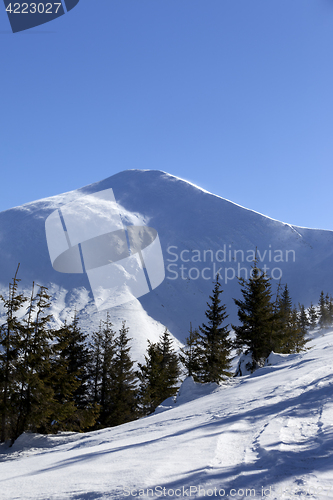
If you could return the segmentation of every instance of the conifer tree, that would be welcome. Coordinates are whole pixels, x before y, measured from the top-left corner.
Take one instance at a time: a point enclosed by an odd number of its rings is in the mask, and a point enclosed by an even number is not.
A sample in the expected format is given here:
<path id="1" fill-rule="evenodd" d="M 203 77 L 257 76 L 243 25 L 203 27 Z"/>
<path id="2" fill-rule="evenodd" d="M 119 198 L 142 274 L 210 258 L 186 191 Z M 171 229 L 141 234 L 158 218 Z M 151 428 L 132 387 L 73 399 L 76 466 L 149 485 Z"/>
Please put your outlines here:
<path id="1" fill-rule="evenodd" d="M 286 323 L 288 322 L 292 309 L 292 300 L 289 292 L 288 285 L 286 284 L 281 295 L 279 302 L 279 308 L 283 322 Z"/>
<path id="2" fill-rule="evenodd" d="M 271 301 L 272 296 L 270 279 L 257 267 L 257 261 L 255 260 L 249 279 L 239 278 L 243 300 L 233 299 L 238 308 L 238 317 L 241 323 L 240 327 L 232 325 L 236 335 L 234 345 L 239 351 L 245 347 L 246 353 L 251 352 L 253 360 L 251 370 L 254 371 L 258 365 L 261 366 L 276 344 L 276 332 L 274 328 L 274 324 L 275 318 L 273 305 Z"/>
<path id="3" fill-rule="evenodd" d="M 53 353 L 51 363 L 51 385 L 53 389 L 55 402 L 54 403 L 53 412 L 49 422 L 49 428 L 50 432 L 80 430 L 80 425 L 77 425 L 77 408 L 74 401 L 73 396 L 74 391 L 79 387 L 80 381 L 76 376 L 77 373 L 69 370 L 69 360 L 65 354 L 71 339 L 68 334 L 68 326 L 66 321 L 62 327 L 54 331 L 54 342 L 52 346 Z"/>
<path id="4" fill-rule="evenodd" d="M 161 397 L 163 397 L 162 401 L 166 399 L 175 395 L 178 389 L 178 378 L 180 374 L 179 359 L 172 346 L 172 342 L 169 331 L 165 327 L 165 330 L 160 339 L 157 345 L 158 350 L 159 350 L 162 357 L 161 367 L 162 391 Z"/>
<path id="5" fill-rule="evenodd" d="M 23 431 L 40 432 L 45 432 L 49 418 L 53 411 L 54 395 L 51 385 L 51 363 L 52 353 L 51 342 L 53 338 L 51 330 L 48 325 L 51 317 L 48 313 L 50 305 L 50 297 L 45 287 L 41 286 L 34 297 L 34 284 L 25 322 L 20 325 L 21 342 L 20 347 L 20 356 L 16 368 L 16 384 L 17 388 L 15 399 L 17 414 L 13 434 L 15 440 Z"/>
<path id="6" fill-rule="evenodd" d="M 293 338 L 293 346 L 292 353 L 298 353 L 307 350 L 306 344 L 308 343 L 310 339 L 306 339 L 307 331 L 307 322 L 305 318 L 301 319 L 300 315 L 295 307 L 293 308 L 291 316 L 291 324 L 293 328 L 294 333 Z"/>
<path id="7" fill-rule="evenodd" d="M 280 348 L 278 352 L 285 354 L 300 352 L 308 341 L 304 339 L 307 331 L 303 332 L 300 324 L 299 315 L 297 309 L 293 308 L 290 313 L 287 322 L 284 326 L 283 337 L 283 343 Z"/>
<path id="8" fill-rule="evenodd" d="M 200 381 L 205 382 L 214 382 L 219 383 L 224 377 L 230 375 L 229 371 L 231 362 L 230 355 L 232 344 L 229 335 L 228 325 L 222 326 L 227 317 L 226 308 L 221 302 L 220 296 L 223 292 L 217 275 L 214 285 L 212 296 L 209 296 L 210 300 L 207 304 L 208 308 L 205 313 L 207 320 L 207 324 L 203 323 L 199 328 L 200 333 L 201 361 L 201 373 L 199 377 Z"/>
<path id="9" fill-rule="evenodd" d="M 201 373 L 202 361 L 202 354 L 200 342 L 200 337 L 199 333 L 197 329 L 192 330 L 192 324 L 190 324 L 189 336 L 186 339 L 186 343 L 184 347 L 180 349 L 179 359 L 182 364 L 185 368 L 186 372 L 186 376 L 192 376 L 195 381 L 198 382 Z"/>
<path id="10" fill-rule="evenodd" d="M 78 380 L 79 384 L 77 388 L 73 393 L 73 397 L 75 404 L 78 408 L 84 408 L 89 400 L 88 389 L 90 354 L 91 356 L 87 343 L 87 334 L 84 333 L 79 326 L 79 321 L 76 311 L 73 320 L 67 327 L 67 331 L 66 331 L 68 343 L 61 355 L 66 358 L 68 362 L 68 373 L 74 373 L 77 380 Z"/>
<path id="11" fill-rule="evenodd" d="M 303 305 L 299 305 L 299 313 L 292 303 L 288 287 L 286 284 L 279 300 L 277 312 L 277 320 L 275 323 L 276 338 L 274 351 L 286 354 L 300 352 L 308 341 L 305 338 L 309 325 L 309 321 L 305 309 Z"/>
<path id="12" fill-rule="evenodd" d="M 159 404 L 164 400 L 160 398 L 160 381 L 161 373 L 160 369 L 162 361 L 162 356 L 155 343 L 151 343 L 148 339 L 148 345 L 145 357 L 145 364 L 138 363 L 139 370 L 138 370 L 137 374 L 140 384 L 138 394 L 141 415 L 147 415 L 153 412 Z"/>
<path id="13" fill-rule="evenodd" d="M 92 354 L 91 369 L 91 381 L 92 385 L 93 401 L 100 405 L 101 412 L 98 420 L 99 425 L 103 425 L 108 416 L 109 412 L 107 406 L 108 398 L 112 389 L 112 375 L 114 364 L 114 360 L 116 352 L 116 348 L 115 333 L 112 328 L 112 324 L 109 315 L 107 312 L 106 321 L 101 322 L 98 332 L 94 332 L 92 336 L 91 350 Z"/>
<path id="14" fill-rule="evenodd" d="M 310 329 L 315 329 L 317 325 L 318 315 L 315 308 L 311 302 L 310 306 L 308 310 L 309 319 L 309 323 Z"/>
<path id="15" fill-rule="evenodd" d="M 58 354 L 60 358 L 60 365 L 65 366 L 66 374 L 70 381 L 69 386 L 65 387 L 65 393 L 59 393 L 58 397 L 60 402 L 68 401 L 68 392 L 71 393 L 70 398 L 74 405 L 76 411 L 61 425 L 68 430 L 73 430 L 80 431 L 92 427 L 95 423 L 100 410 L 98 405 L 92 401 L 89 384 L 90 375 L 89 370 L 91 355 L 87 341 L 87 334 L 83 333 L 78 324 L 78 318 L 75 312 L 72 323 L 64 325 L 58 335 L 60 339 Z M 74 379 L 74 384 L 71 383 Z"/>
<path id="16" fill-rule="evenodd" d="M 281 294 L 281 282 L 279 282 L 276 293 L 276 297 L 274 301 L 272 301 L 272 309 L 273 319 L 270 326 L 270 333 L 268 337 L 269 338 L 268 347 L 271 351 L 278 352 L 280 351 L 281 345 L 283 345 L 283 334 L 286 323 L 286 313 L 284 305 L 285 303 L 285 297 L 283 291 Z M 289 299 L 288 304 L 289 306 Z"/>
<path id="17" fill-rule="evenodd" d="M 323 291 L 322 290 L 320 295 L 319 302 L 319 315 L 318 324 L 320 328 L 327 328 L 329 325 L 329 313 L 327 305 L 327 301 Z"/>
<path id="18" fill-rule="evenodd" d="M 287 283 L 283 289 L 282 293 L 279 298 L 278 305 L 276 313 L 275 330 L 276 331 L 275 340 L 274 351 L 282 353 L 287 353 L 292 352 L 293 348 L 294 336 L 296 335 L 295 328 L 298 329 L 298 324 L 293 322 L 291 317 L 293 309 L 292 302 Z"/>
<path id="19" fill-rule="evenodd" d="M 3 442 L 9 439 L 14 439 L 12 432 L 12 421 L 16 414 L 15 407 L 11 402 L 15 393 L 16 377 L 16 364 L 19 358 L 20 334 L 20 323 L 16 315 L 24 303 L 27 299 L 24 294 L 18 292 L 18 285 L 20 281 L 17 277 L 19 265 L 12 281 L 9 285 L 8 299 L 1 295 L 0 298 L 4 306 L 6 318 L 5 323 L 1 325 L 0 330 L 0 417 L 1 415 L 0 427 L 1 431 L 0 436 L 0 441 Z"/>
<path id="20" fill-rule="evenodd" d="M 305 307 L 303 304 L 299 304 L 299 311 L 298 315 L 299 325 L 301 329 L 302 334 L 305 336 L 307 333 L 310 325 L 310 321 L 307 314 Z"/>
<path id="21" fill-rule="evenodd" d="M 102 322 L 100 322 L 99 329 L 98 331 L 92 333 L 92 339 L 90 344 L 91 352 L 90 374 L 90 378 L 92 398 L 95 403 L 99 403 L 101 399 L 101 386 L 103 359 L 103 350 L 102 343 L 103 339 L 102 326 Z"/>
<path id="22" fill-rule="evenodd" d="M 327 315 L 327 325 L 328 327 L 332 326 L 333 320 L 333 305 L 332 296 L 331 296 L 327 293 L 325 298 Z"/>
<path id="23" fill-rule="evenodd" d="M 134 363 L 130 356 L 130 351 L 128 329 L 124 321 L 115 342 L 116 352 L 112 366 L 111 377 L 111 389 L 107 396 L 107 410 L 108 414 L 105 421 L 106 425 L 111 426 L 116 426 L 131 421 L 138 417 L 137 386 L 138 380 L 133 368 Z"/>
<path id="24" fill-rule="evenodd" d="M 146 415 L 152 413 L 161 402 L 166 399 L 175 395 L 177 389 L 176 385 L 180 372 L 177 354 L 173 350 L 169 332 L 166 329 L 164 333 L 160 338 L 159 343 L 152 343 L 148 341 L 147 353 L 145 357 L 145 364 L 138 363 L 139 370 L 137 374 L 140 381 L 139 394 L 139 401 L 141 409 L 141 414 Z"/>

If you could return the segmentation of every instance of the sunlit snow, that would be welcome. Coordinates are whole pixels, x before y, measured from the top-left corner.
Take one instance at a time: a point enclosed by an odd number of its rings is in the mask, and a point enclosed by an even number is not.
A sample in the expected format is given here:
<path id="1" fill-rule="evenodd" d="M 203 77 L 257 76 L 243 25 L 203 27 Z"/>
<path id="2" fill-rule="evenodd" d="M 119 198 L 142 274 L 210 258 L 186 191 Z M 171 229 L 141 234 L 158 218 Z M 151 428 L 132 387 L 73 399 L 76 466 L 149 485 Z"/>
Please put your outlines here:
<path id="1" fill-rule="evenodd" d="M 310 344 L 312 350 L 296 355 L 270 356 L 269 366 L 261 368 L 252 375 L 230 379 L 219 387 L 213 384 L 199 386 L 190 380 L 186 380 L 175 403 L 169 401 L 169 408 L 148 417 L 114 428 L 84 434 L 68 433 L 52 436 L 23 434 L 9 450 L 3 444 L 0 466 L 0 497 L 7 500 L 16 499 L 73 499 L 176 498 L 268 498 L 276 500 L 296 498 L 306 498 L 316 500 L 333 498 L 333 332 L 317 332 Z"/>

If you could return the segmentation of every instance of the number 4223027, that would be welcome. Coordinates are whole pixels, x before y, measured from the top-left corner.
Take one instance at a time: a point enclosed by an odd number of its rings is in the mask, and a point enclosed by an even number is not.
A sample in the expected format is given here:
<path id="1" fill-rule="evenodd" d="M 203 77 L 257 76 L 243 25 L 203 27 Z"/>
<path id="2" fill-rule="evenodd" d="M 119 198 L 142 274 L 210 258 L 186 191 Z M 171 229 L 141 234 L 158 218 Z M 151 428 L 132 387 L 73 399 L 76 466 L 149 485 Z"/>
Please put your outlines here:
<path id="1" fill-rule="evenodd" d="M 44 13 L 48 14 L 53 14 L 53 13 L 57 14 L 59 9 L 62 4 L 60 3 L 37 3 L 39 4 L 33 3 L 21 3 L 23 4 L 18 3 L 14 3 L 12 8 L 12 2 L 7 6 L 6 11 L 11 14 L 13 13 L 24 14 L 33 14 L 38 13 L 42 14 Z"/>

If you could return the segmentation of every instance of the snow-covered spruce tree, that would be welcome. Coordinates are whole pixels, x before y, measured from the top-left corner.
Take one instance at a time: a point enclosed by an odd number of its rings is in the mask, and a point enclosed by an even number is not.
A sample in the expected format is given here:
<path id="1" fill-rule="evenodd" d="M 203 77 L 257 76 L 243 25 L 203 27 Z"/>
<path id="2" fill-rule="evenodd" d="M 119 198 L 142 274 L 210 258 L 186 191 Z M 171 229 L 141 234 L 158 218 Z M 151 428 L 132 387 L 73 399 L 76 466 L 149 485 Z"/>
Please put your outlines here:
<path id="1" fill-rule="evenodd" d="M 233 299 L 238 309 L 238 315 L 241 325 L 239 326 L 232 325 L 236 335 L 234 341 L 234 345 L 239 352 L 244 348 L 246 353 L 251 352 L 253 362 L 250 368 L 253 372 L 258 366 L 262 366 L 266 358 L 275 347 L 276 343 L 276 317 L 274 313 L 274 307 L 271 300 L 272 296 L 270 279 L 257 267 L 257 261 L 254 261 L 249 279 L 239 278 L 243 300 Z"/>
<path id="2" fill-rule="evenodd" d="M 184 367 L 186 371 L 186 376 L 192 376 L 195 381 L 198 382 L 201 370 L 202 362 L 202 353 L 200 341 L 200 337 L 199 333 L 197 329 L 192 330 L 192 324 L 190 324 L 189 336 L 186 338 L 186 342 L 184 347 L 180 349 L 179 359 L 181 363 Z"/>
<path id="3" fill-rule="evenodd" d="M 20 281 L 17 277 L 19 266 L 18 267 L 15 276 L 9 286 L 9 294 L 7 299 L 1 295 L 0 299 L 3 304 L 5 312 L 5 321 L 0 327 L 0 441 L 3 442 L 12 438 L 11 433 L 11 423 L 14 416 L 15 419 L 16 411 L 11 402 L 16 390 L 16 365 L 19 358 L 20 336 L 20 323 L 16 316 L 17 313 L 27 299 L 23 294 L 18 292 L 18 285 Z"/>
<path id="4" fill-rule="evenodd" d="M 139 400 L 141 415 L 147 415 L 152 413 L 161 402 L 169 397 L 174 396 L 178 388 L 177 383 L 180 372 L 178 357 L 172 348 L 172 344 L 168 330 L 166 329 L 158 343 L 152 343 L 148 341 L 147 353 L 145 356 L 145 364 L 138 364 L 139 369 L 137 374 L 140 381 L 139 392 Z"/>
<path id="5" fill-rule="evenodd" d="M 226 307 L 221 302 L 220 296 L 223 292 L 217 275 L 214 285 L 213 291 L 211 296 L 209 296 L 210 300 L 207 304 L 208 308 L 205 313 L 207 320 L 207 324 L 203 323 L 199 328 L 200 344 L 200 360 L 198 360 L 200 365 L 200 372 L 198 377 L 201 382 L 214 382 L 218 383 L 226 376 L 231 376 L 229 371 L 231 362 L 230 355 L 232 344 L 229 336 L 230 332 L 227 325 L 222 326 L 228 316 L 226 312 Z"/>
<path id="6" fill-rule="evenodd" d="M 104 410 L 106 411 L 105 422 L 106 426 L 116 426 L 133 420 L 138 418 L 138 411 L 137 390 L 138 380 L 133 368 L 134 363 L 131 359 L 130 354 L 130 346 L 128 345 L 131 339 L 128 336 L 128 329 L 124 321 L 115 342 L 115 356 L 111 367 L 109 391 L 106 395 L 106 400 L 104 404 Z"/>

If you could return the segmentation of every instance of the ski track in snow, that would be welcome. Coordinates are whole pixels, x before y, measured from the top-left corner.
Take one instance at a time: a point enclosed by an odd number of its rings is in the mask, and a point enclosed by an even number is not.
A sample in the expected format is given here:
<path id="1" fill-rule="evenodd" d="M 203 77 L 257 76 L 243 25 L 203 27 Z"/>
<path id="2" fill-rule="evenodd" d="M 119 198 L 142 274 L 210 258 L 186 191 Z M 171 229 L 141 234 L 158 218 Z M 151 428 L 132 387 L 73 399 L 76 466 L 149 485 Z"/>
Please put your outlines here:
<path id="1" fill-rule="evenodd" d="M 333 499 L 333 362 L 333 332 L 327 332 L 311 341 L 312 349 L 303 354 L 284 356 L 274 355 L 272 366 L 267 366 L 250 375 L 231 380 L 219 387 L 213 384 L 199 386 L 187 378 L 175 403 L 168 401 L 154 415 L 117 427 L 84 434 L 68 433 L 52 436 L 22 434 L 12 448 L 0 447 L 0 498 L 8 500 L 20 499 L 49 500 L 75 500 L 155 498 L 269 498 L 275 500 L 306 498 L 316 500 Z"/>

